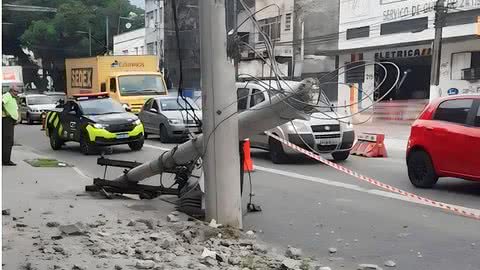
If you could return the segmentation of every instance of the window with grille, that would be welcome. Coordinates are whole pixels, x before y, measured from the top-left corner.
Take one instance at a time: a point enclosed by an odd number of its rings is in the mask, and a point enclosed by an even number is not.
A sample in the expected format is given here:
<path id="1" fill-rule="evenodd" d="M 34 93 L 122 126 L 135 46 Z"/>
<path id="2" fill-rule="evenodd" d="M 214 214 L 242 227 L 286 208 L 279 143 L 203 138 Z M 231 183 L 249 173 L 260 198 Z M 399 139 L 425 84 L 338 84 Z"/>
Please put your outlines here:
<path id="1" fill-rule="evenodd" d="M 279 17 L 275 17 L 264 19 L 259 21 L 260 28 L 263 33 L 273 41 L 276 41 L 280 39 L 281 21 L 281 16 L 277 16 Z M 262 34 L 259 34 L 259 41 L 264 41 L 264 38 Z"/>
<path id="2" fill-rule="evenodd" d="M 293 14 L 289 13 L 285 15 L 285 31 L 290 31 L 291 29 L 292 19 L 292 15 Z"/>

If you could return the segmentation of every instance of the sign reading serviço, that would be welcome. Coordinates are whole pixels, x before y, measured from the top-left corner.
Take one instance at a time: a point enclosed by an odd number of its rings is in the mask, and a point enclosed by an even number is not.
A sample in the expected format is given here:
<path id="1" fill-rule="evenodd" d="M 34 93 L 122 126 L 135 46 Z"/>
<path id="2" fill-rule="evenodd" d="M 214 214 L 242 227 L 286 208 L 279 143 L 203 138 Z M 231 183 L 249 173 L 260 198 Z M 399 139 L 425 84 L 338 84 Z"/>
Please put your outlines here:
<path id="1" fill-rule="evenodd" d="M 73 68 L 71 71 L 71 87 L 74 88 L 92 88 L 92 83 L 93 69 L 91 68 Z"/>

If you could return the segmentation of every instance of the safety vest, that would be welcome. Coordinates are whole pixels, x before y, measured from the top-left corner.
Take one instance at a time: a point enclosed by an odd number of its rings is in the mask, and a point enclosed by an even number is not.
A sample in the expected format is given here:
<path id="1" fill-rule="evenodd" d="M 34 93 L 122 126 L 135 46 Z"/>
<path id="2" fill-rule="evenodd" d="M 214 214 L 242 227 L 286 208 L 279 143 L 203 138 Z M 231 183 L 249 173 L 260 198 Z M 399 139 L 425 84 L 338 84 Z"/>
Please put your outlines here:
<path id="1" fill-rule="evenodd" d="M 18 107 L 16 99 L 8 92 L 2 95 L 2 117 L 10 116 L 13 120 L 17 121 L 18 119 Z"/>

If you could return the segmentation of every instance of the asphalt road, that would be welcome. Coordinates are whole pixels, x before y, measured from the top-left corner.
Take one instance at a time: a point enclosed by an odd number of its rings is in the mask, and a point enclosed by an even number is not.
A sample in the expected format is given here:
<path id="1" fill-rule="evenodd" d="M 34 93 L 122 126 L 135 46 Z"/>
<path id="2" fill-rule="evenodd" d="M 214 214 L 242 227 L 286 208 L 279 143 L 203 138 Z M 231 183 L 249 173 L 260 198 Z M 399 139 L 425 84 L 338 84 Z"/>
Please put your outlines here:
<path id="1" fill-rule="evenodd" d="M 355 269 L 359 263 L 371 263 L 386 268 L 383 264 L 386 260 L 394 260 L 397 264 L 396 269 L 453 269 L 480 270 L 480 222 L 427 206 L 403 200 L 401 196 L 396 196 L 321 164 L 299 158 L 293 164 L 275 165 L 270 162 L 266 153 L 261 151 L 252 151 L 257 170 L 252 174 L 254 202 L 262 206 L 263 212 L 247 214 L 244 219 L 245 229 L 255 229 L 261 239 L 279 248 L 288 245 L 298 246 L 308 255 L 322 258 L 323 262 L 334 269 Z M 436 187 L 430 190 L 413 189 L 408 180 L 402 152 L 395 152 L 387 159 L 369 159 L 351 156 L 343 165 L 356 171 L 402 189 L 440 201 L 480 210 L 480 183 L 454 179 L 441 179 Z M 88 176 L 97 177 L 103 175 L 103 169 L 96 165 L 96 156 L 82 156 L 76 143 L 70 143 L 62 151 L 52 151 L 45 136 L 38 126 L 19 125 L 16 129 L 16 142 L 31 148 L 37 153 L 73 164 Z M 117 146 L 109 157 L 143 162 L 152 159 L 174 145 L 163 145 L 156 138 L 148 139 L 143 150 L 139 152 L 130 152 L 128 146 Z M 337 248 L 336 254 L 328 254 L 331 247 Z"/>

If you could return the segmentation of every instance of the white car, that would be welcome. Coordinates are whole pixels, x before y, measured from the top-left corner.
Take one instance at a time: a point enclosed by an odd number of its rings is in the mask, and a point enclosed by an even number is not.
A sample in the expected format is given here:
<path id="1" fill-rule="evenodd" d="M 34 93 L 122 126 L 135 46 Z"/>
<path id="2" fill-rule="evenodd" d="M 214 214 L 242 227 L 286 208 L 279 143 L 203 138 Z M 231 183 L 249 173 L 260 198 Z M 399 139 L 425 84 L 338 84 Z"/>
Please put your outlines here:
<path id="1" fill-rule="evenodd" d="M 309 120 L 295 120 L 269 130 L 272 133 L 305 149 L 326 155 L 331 155 L 334 160 L 346 160 L 354 143 L 355 137 L 353 126 L 348 122 L 348 118 L 343 118 L 333 110 L 329 108 L 324 108 L 312 114 Z M 247 110 L 265 102 L 269 102 L 269 87 L 279 91 L 278 85 L 275 81 L 269 82 L 267 81 L 259 82 L 248 81 L 250 82 L 238 82 L 236 85 L 239 111 Z M 296 151 L 283 145 L 276 140 L 263 133 L 250 138 L 251 148 L 257 148 L 266 150 L 270 152 L 270 156 L 273 163 L 283 163 L 288 162 L 290 155 L 300 154 Z M 295 84 L 299 82 L 287 81 L 280 84 L 280 88 L 287 89 Z"/>

